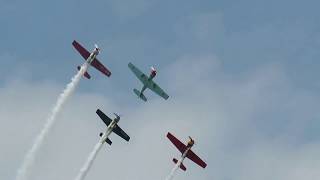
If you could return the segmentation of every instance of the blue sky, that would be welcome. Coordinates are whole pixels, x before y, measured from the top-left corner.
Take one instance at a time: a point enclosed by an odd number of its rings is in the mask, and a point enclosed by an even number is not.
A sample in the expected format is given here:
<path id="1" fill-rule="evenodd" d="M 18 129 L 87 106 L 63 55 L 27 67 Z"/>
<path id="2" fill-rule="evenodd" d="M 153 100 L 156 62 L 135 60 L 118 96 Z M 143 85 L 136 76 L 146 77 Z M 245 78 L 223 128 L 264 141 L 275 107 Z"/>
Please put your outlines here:
<path id="1" fill-rule="evenodd" d="M 0 112 L 3 117 L 0 121 L 5 127 L 0 138 L 3 142 L 1 154 L 10 154 L 0 160 L 0 176 L 9 179 L 13 178 L 22 158 L 44 121 L 60 91 L 75 73 L 77 66 L 84 61 L 71 45 L 75 38 L 91 51 L 95 42 L 103 49 L 98 58 L 113 72 L 111 78 L 106 78 L 92 68 L 88 71 L 94 77 L 90 81 L 82 80 L 76 93 L 62 114 L 49 143 L 44 146 L 32 175 L 32 179 L 43 179 L 47 173 L 51 179 L 69 179 L 74 177 L 97 139 L 97 128 L 101 129 L 94 114 L 95 107 L 103 107 L 110 114 L 114 111 L 124 114 L 124 120 L 120 122 L 137 140 L 129 144 L 120 142 L 109 152 L 102 152 L 89 176 L 96 179 L 104 177 L 104 165 L 113 170 L 121 165 L 106 164 L 110 154 L 114 152 L 113 160 L 126 161 L 127 175 L 111 176 L 115 179 L 136 179 L 165 178 L 172 166 L 170 158 L 177 153 L 164 137 L 168 130 L 175 132 L 181 139 L 193 134 L 199 142 L 195 148 L 209 163 L 207 170 L 200 170 L 190 163 L 186 164 L 190 170 L 185 174 L 179 173 L 175 179 L 219 179 L 223 180 L 238 179 L 313 179 L 319 175 L 320 162 L 316 158 L 320 149 L 318 113 L 320 84 L 318 80 L 320 65 L 319 61 L 320 27 L 318 20 L 320 3 L 314 0 L 302 1 L 295 0 L 267 1 L 260 0 L 226 1 L 161 1 L 157 0 L 85 1 L 35 1 L 0 1 L 0 76 Z M 149 92 L 145 92 L 151 101 L 145 104 L 137 100 L 131 90 L 141 85 L 126 66 L 131 61 L 147 73 L 151 64 L 158 69 L 158 75 L 155 79 L 171 96 L 166 102 Z M 154 141 L 152 150 L 160 154 L 154 170 L 151 166 L 152 153 L 146 151 L 144 141 Z M 115 156 L 131 152 L 138 158 L 125 159 Z M 74 152 L 67 140 L 73 141 L 72 137 L 82 137 L 83 141 L 78 140 L 71 146 L 79 152 Z M 61 162 L 67 159 L 73 162 L 62 167 Z M 45 169 L 53 166 L 60 166 L 54 171 Z M 133 164 L 143 155 L 146 160 Z M 11 144 L 19 138 L 24 142 Z M 140 169 L 127 169 L 133 166 Z M 21 138 L 16 132 L 23 133 Z M 70 139 L 63 135 L 70 134 Z"/>
<path id="2" fill-rule="evenodd" d="M 125 64 L 132 59 L 136 62 L 148 62 L 159 66 L 160 68 L 180 55 L 186 52 L 193 53 L 215 53 L 222 61 L 224 69 L 230 73 L 238 74 L 247 72 L 262 64 L 278 63 L 284 66 L 292 81 L 298 85 L 318 91 L 319 85 L 312 80 L 317 74 L 317 45 L 319 41 L 317 18 L 317 1 L 310 1 L 303 3 L 299 1 L 244 1 L 238 2 L 214 1 L 202 1 L 198 3 L 191 1 L 151 1 L 139 0 L 134 2 L 128 1 L 97 1 L 93 2 L 79 1 L 54 1 L 50 2 L 38 1 L 25 2 L 21 1 L 3 1 L 1 8 L 1 54 L 5 57 L 10 56 L 9 60 L 1 63 L 1 67 L 6 67 L 2 71 L 7 76 L 20 65 L 32 69 L 31 81 L 39 81 L 47 79 L 62 81 L 71 73 L 68 69 L 79 62 L 70 44 L 74 38 L 83 43 L 90 49 L 96 41 L 103 49 L 101 56 L 102 60 L 117 72 L 125 71 Z M 51 71 L 47 76 L 42 75 L 49 67 Z M 95 9 L 93 13 L 88 13 L 88 6 Z M 124 81 L 129 79 L 125 77 L 119 80 Z"/>

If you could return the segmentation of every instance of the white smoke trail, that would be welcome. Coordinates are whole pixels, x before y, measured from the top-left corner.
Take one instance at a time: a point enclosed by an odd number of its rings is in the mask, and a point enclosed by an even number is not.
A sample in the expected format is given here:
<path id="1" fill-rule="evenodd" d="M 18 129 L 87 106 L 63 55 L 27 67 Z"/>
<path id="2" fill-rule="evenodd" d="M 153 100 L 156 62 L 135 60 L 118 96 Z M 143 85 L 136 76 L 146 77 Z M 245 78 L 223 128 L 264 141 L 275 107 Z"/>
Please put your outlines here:
<path id="1" fill-rule="evenodd" d="M 103 144 L 103 143 L 100 139 L 99 141 L 95 146 L 93 150 L 90 154 L 87 160 L 83 166 L 80 170 L 79 174 L 78 175 L 75 179 L 76 180 L 83 180 L 87 174 L 93 163 L 93 162 L 95 159 L 97 155 L 97 154 L 101 148 Z"/>
<path id="2" fill-rule="evenodd" d="M 36 138 L 35 139 L 33 144 L 31 148 L 27 153 L 20 168 L 17 173 L 16 180 L 23 180 L 27 179 L 28 171 L 32 166 L 34 162 L 36 153 L 37 153 L 47 135 L 55 121 L 56 117 L 62 108 L 66 101 L 72 94 L 79 83 L 80 80 L 84 73 L 87 71 L 88 67 L 88 63 L 86 61 L 81 67 L 80 71 L 73 77 L 71 81 L 60 95 L 50 114 L 49 115 L 43 128 Z"/>
<path id="3" fill-rule="evenodd" d="M 178 161 L 174 167 L 171 171 L 169 175 L 167 176 L 166 180 L 172 180 L 177 170 L 179 169 L 180 165 L 182 162 L 184 158 L 182 156 Z"/>

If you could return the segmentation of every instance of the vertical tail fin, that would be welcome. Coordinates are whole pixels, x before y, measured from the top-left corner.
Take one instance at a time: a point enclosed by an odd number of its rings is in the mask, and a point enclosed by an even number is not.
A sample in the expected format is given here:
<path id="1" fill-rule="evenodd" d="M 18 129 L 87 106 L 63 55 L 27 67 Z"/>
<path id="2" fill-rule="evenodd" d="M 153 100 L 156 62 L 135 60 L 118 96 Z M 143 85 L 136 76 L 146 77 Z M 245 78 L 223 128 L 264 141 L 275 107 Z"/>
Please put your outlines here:
<path id="1" fill-rule="evenodd" d="M 186 171 L 186 167 L 184 166 L 182 162 L 181 161 L 180 168 L 184 171 Z M 178 160 L 174 158 L 173 157 L 173 161 L 176 165 L 178 162 Z"/>
<path id="2" fill-rule="evenodd" d="M 141 99 L 146 102 L 147 100 L 147 99 L 144 95 L 144 94 L 139 91 L 140 90 L 135 89 L 133 90 L 136 95 Z"/>

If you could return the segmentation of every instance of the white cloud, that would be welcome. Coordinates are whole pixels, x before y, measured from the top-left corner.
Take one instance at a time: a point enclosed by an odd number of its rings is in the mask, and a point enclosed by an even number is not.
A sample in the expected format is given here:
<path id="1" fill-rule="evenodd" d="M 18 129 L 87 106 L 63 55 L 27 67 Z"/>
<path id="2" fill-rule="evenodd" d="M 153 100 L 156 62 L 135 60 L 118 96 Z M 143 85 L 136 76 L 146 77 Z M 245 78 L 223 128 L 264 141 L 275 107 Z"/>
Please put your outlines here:
<path id="1" fill-rule="evenodd" d="M 110 138 L 113 142 L 112 146 L 103 147 L 99 154 L 97 159 L 86 179 L 102 179 L 108 174 L 109 179 L 165 179 L 173 166 L 172 158 L 180 155 L 173 145 L 164 137 L 169 130 L 182 140 L 186 141 L 188 134 L 195 138 L 196 144 L 193 150 L 209 164 L 204 171 L 188 160 L 185 163 L 188 172 L 178 172 L 176 179 L 285 179 L 314 179 L 318 173 L 320 165 L 317 158 L 313 158 L 319 150 L 319 145 L 317 141 L 307 142 L 303 137 L 310 124 L 310 119 L 315 117 L 316 111 L 307 107 L 311 104 L 317 105 L 317 96 L 310 93 L 294 89 L 286 76 L 285 69 L 278 64 L 265 65 L 253 72 L 249 72 L 241 77 L 233 77 L 224 72 L 222 64 L 213 54 L 197 56 L 193 55 L 184 56 L 163 71 L 165 75 L 161 76 L 157 80 L 171 95 L 167 102 L 148 92 L 150 101 L 139 105 L 123 108 L 111 94 L 76 93 L 69 101 L 39 154 L 31 174 L 32 179 L 73 179 L 76 175 L 99 138 L 98 134 L 106 128 L 94 111 L 99 107 L 110 116 L 114 112 L 118 112 L 124 115 L 119 124 L 131 137 L 129 144 L 113 134 Z M 0 152 L 0 177 L 12 180 L 25 152 L 30 146 L 34 137 L 41 128 L 48 113 L 63 86 L 48 82 L 44 84 L 36 84 L 17 80 L 6 84 L 0 90 L 1 105 L 0 110 L 1 117 L 0 138 L 1 145 Z M 291 112 L 294 116 L 304 115 L 305 119 L 292 118 Z M 289 136 L 296 137 L 299 142 L 293 143 Z M 303 128 L 297 133 L 297 126 Z"/>

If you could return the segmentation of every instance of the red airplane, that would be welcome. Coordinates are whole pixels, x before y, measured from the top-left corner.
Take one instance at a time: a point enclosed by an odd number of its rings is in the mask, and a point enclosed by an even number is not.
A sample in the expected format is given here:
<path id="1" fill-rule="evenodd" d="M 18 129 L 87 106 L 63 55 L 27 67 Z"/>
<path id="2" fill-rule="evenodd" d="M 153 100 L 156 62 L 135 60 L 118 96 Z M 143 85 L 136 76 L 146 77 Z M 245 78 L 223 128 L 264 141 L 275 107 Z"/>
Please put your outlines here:
<path id="1" fill-rule="evenodd" d="M 111 74 L 111 73 L 96 57 L 99 53 L 100 52 L 100 48 L 95 44 L 95 48 L 94 49 L 91 53 L 87 50 L 81 45 L 76 41 L 74 40 L 72 44 L 74 47 L 81 55 L 86 61 L 86 62 L 94 67 L 98 70 L 105 75 L 109 77 Z M 90 79 L 91 77 L 88 72 L 85 72 L 84 75 L 87 79 Z M 78 66 L 77 69 L 80 70 L 80 66 Z"/>
<path id="2" fill-rule="evenodd" d="M 191 149 L 194 144 L 194 140 L 189 136 L 189 140 L 186 146 L 185 144 L 184 144 L 175 137 L 169 132 L 168 132 L 167 136 L 169 140 L 173 143 L 182 154 L 179 161 L 178 160 L 174 158 L 173 161 L 175 164 L 180 163 L 180 168 L 184 171 L 186 171 L 186 167 L 183 165 L 183 161 L 185 158 L 186 157 L 188 158 L 203 168 L 205 168 L 207 165 L 204 161 L 199 158 Z"/>

